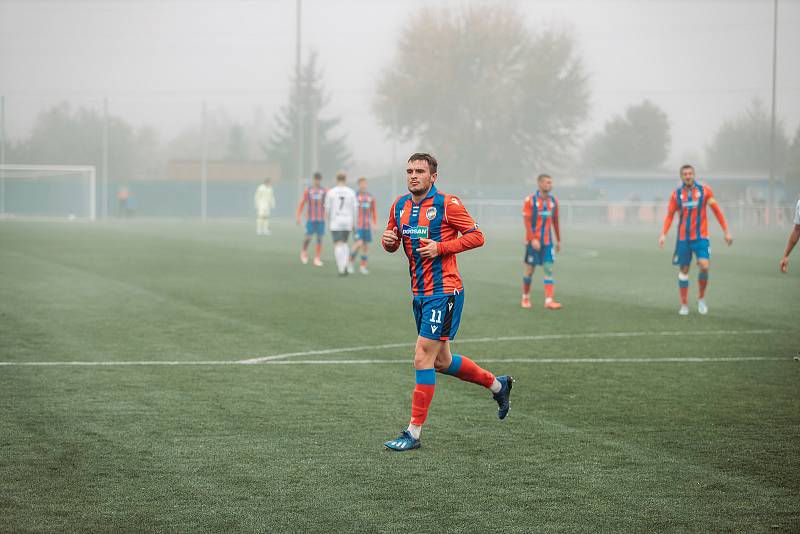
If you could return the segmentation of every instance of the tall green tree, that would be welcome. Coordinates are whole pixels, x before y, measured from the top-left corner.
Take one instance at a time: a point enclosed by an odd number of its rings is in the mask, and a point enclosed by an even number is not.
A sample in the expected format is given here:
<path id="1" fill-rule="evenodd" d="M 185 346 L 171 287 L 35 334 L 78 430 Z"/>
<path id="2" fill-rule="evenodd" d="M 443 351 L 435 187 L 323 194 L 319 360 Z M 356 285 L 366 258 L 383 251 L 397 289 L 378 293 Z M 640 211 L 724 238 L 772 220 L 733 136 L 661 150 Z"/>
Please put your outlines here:
<path id="1" fill-rule="evenodd" d="M 73 109 L 66 101 L 40 113 L 29 136 L 12 144 L 9 151 L 8 160 L 15 163 L 34 164 L 53 164 L 94 165 L 99 172 L 102 162 L 103 115 L 98 111 L 83 108 Z M 124 181 L 156 173 L 158 142 L 154 130 L 147 128 L 137 129 L 120 118 L 109 115 L 108 122 L 109 156 L 109 176 L 111 180 Z"/>
<path id="2" fill-rule="evenodd" d="M 350 161 L 350 154 L 347 147 L 344 135 L 336 135 L 335 130 L 340 123 L 340 118 L 323 118 L 323 110 L 329 102 L 329 97 L 324 89 L 322 73 L 318 65 L 316 53 L 312 53 L 301 69 L 299 88 L 295 77 L 292 83 L 292 88 L 287 104 L 283 106 L 274 118 L 275 127 L 269 140 L 262 147 L 267 157 L 280 163 L 283 175 L 288 178 L 307 177 L 318 170 L 326 176 L 331 176 L 338 170 L 346 167 Z M 303 155 L 302 168 L 298 168 L 297 150 L 300 136 L 298 131 L 297 118 L 298 107 L 302 113 Z M 314 152 L 315 148 L 317 152 L 317 168 L 313 168 Z"/>
<path id="3" fill-rule="evenodd" d="M 648 170 L 660 168 L 668 156 L 671 140 L 669 120 L 665 112 L 651 102 L 646 100 L 639 104 L 629 106 L 623 115 L 615 116 L 605 124 L 604 129 L 588 141 L 583 162 L 593 169 L 618 170 Z"/>
<path id="4" fill-rule="evenodd" d="M 381 125 L 404 140 L 416 140 L 422 148 L 435 154 L 441 161 L 440 171 L 450 176 L 490 181 L 523 179 L 564 161 L 575 144 L 578 128 L 587 117 L 589 94 L 586 75 L 569 33 L 551 31 L 535 34 L 525 26 L 523 15 L 511 5 L 478 4 L 456 10 L 423 8 L 409 20 L 399 39 L 396 55 L 379 79 L 374 111 Z"/>
<path id="5" fill-rule="evenodd" d="M 766 107 L 760 99 L 754 99 L 746 110 L 738 116 L 724 122 L 716 133 L 711 144 L 707 149 L 708 168 L 718 171 L 750 171 L 767 172 L 770 167 L 770 143 L 771 117 Z M 775 168 L 777 173 L 784 172 L 789 142 L 782 121 L 777 121 L 775 137 Z"/>
<path id="6" fill-rule="evenodd" d="M 226 155 L 226 159 L 242 161 L 248 159 L 248 151 L 245 133 L 243 126 L 237 124 L 231 127 L 229 131 Z"/>

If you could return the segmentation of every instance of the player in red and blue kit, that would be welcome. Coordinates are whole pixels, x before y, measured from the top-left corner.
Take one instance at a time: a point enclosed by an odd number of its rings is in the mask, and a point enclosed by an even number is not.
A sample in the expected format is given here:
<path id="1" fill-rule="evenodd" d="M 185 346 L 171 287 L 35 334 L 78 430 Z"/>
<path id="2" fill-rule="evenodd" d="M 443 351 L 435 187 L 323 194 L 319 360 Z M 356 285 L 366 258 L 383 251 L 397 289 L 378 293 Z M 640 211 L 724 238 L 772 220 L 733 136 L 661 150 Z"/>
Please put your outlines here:
<path id="1" fill-rule="evenodd" d="M 371 231 L 372 225 L 377 225 L 377 215 L 375 198 L 367 190 L 367 180 L 364 176 L 358 179 L 357 208 L 357 213 L 355 231 L 355 242 L 351 248 L 350 261 L 348 267 L 348 271 L 352 273 L 355 260 L 359 253 L 361 253 L 360 264 L 360 272 L 365 275 L 369 273 L 367 266 L 369 244 L 372 240 L 372 235 Z"/>
<path id="2" fill-rule="evenodd" d="M 437 161 L 432 155 L 417 152 L 409 158 L 406 173 L 409 193 L 397 198 L 391 208 L 388 224 L 382 236 L 382 244 L 385 250 L 393 253 L 402 246 L 408 259 L 413 297 L 412 305 L 418 334 L 414 360 L 416 383 L 412 398 L 412 416 L 408 427 L 396 439 L 385 442 L 385 447 L 394 451 L 407 451 L 420 447 L 420 435 L 434 392 L 437 372 L 452 375 L 462 380 L 475 383 L 490 389 L 499 406 L 498 417 L 503 420 L 508 413 L 513 378 L 509 376 L 496 377 L 465 356 L 450 353 L 449 341 L 456 337 L 464 302 L 464 290 L 455 254 L 482 246 L 484 242 L 484 236 L 457 196 L 440 193 L 434 185 L 437 178 Z"/>
<path id="3" fill-rule="evenodd" d="M 700 270 L 698 277 L 698 312 L 704 316 L 708 310 L 704 299 L 709 277 L 710 246 L 708 238 L 707 213 L 706 208 L 711 208 L 725 235 L 725 241 L 730 246 L 733 241 L 723 214 L 710 187 L 695 182 L 695 169 L 690 165 L 683 165 L 680 170 L 683 185 L 672 193 L 662 231 L 659 237 L 659 246 L 663 248 L 665 240 L 675 214 L 679 213 L 676 248 L 673 257 L 673 264 L 679 266 L 678 281 L 681 304 L 679 315 L 689 315 L 688 302 L 689 271 L 693 253 L 697 258 L 697 263 Z"/>
<path id="4" fill-rule="evenodd" d="M 524 269 L 521 304 L 522 308 L 530 308 L 530 290 L 533 274 L 536 266 L 541 265 L 544 272 L 543 282 L 545 298 L 544 305 L 545 309 L 560 309 L 562 305 L 554 300 L 555 282 L 553 276 L 553 265 L 555 257 L 553 250 L 560 252 L 561 243 L 559 219 L 559 206 L 557 198 L 552 193 L 552 177 L 546 174 L 540 174 L 537 179 L 539 190 L 535 193 L 526 197 L 523 207 L 523 218 L 526 234 L 526 247 L 524 259 Z"/>
<path id="5" fill-rule="evenodd" d="M 305 206 L 306 218 L 306 227 L 305 236 L 300 256 L 303 264 L 308 264 L 308 255 L 307 250 L 313 235 L 316 235 L 317 242 L 313 261 L 313 265 L 318 266 L 322 266 L 323 264 L 320 258 L 322 246 L 322 241 L 325 231 L 325 200 L 326 190 L 321 186 L 322 176 L 318 171 L 313 176 L 313 185 L 305 189 L 296 213 L 297 225 L 301 224 L 301 219 Z"/>

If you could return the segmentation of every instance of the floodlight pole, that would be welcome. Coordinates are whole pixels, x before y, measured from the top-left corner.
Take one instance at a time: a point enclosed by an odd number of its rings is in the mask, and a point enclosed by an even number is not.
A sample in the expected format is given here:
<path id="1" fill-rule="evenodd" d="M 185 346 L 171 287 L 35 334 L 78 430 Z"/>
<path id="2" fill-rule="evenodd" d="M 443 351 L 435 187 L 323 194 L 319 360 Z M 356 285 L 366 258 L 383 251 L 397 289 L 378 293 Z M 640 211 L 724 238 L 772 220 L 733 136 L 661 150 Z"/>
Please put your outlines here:
<path id="1" fill-rule="evenodd" d="M 201 170 L 201 219 L 205 221 L 207 217 L 207 166 L 208 138 L 207 115 L 207 110 L 206 101 L 203 99 L 202 106 L 202 147 Z"/>
<path id="2" fill-rule="evenodd" d="M 6 142 L 5 137 L 5 96 L 0 94 L 0 165 L 5 165 L 5 146 Z M 0 170 L 0 216 L 5 214 L 5 169 Z"/>
<path id="3" fill-rule="evenodd" d="M 397 148 L 398 126 L 398 114 L 396 104 L 393 108 L 392 144 L 391 161 L 391 182 L 392 198 L 396 198 L 398 194 L 397 189 Z"/>
<path id="4" fill-rule="evenodd" d="M 109 152 L 109 134 L 108 99 L 106 96 L 103 101 L 103 116 L 102 139 L 102 198 L 101 211 L 103 220 L 108 218 L 108 174 Z"/>
<path id="5" fill-rule="evenodd" d="M 296 91 L 297 107 L 296 111 L 297 131 L 297 197 L 299 198 L 302 193 L 304 174 L 304 143 L 303 120 L 303 101 L 301 77 L 301 41 L 302 31 L 301 22 L 302 0 L 296 0 Z"/>
<path id="6" fill-rule="evenodd" d="M 770 134 L 769 183 L 768 224 L 773 224 L 773 217 L 775 210 L 775 141 L 776 117 L 776 79 L 777 57 L 777 31 L 778 9 L 778 0 L 773 0 L 773 10 L 774 14 L 773 21 L 773 42 L 772 65 L 771 120 Z"/>

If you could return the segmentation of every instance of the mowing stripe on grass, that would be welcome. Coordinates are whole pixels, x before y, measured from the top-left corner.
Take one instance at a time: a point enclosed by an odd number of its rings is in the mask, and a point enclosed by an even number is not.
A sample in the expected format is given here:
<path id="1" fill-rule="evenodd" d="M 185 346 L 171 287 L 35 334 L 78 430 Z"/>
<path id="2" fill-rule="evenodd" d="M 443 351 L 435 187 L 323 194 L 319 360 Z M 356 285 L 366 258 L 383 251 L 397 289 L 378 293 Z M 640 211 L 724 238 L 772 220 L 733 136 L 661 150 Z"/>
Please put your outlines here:
<path id="1" fill-rule="evenodd" d="M 497 359 L 480 359 L 481 363 L 523 363 L 546 364 L 594 364 L 617 363 L 702 363 L 725 362 L 770 361 L 792 361 L 790 357 L 656 357 L 652 358 L 519 358 Z M 103 362 L 79 361 L 67 361 L 65 362 L 0 362 L 0 366 L 29 367 L 73 366 L 80 367 L 105 366 L 202 366 L 253 365 L 239 361 L 107 361 Z M 261 362 L 257 365 L 342 365 L 375 364 L 398 364 L 411 365 L 410 359 L 352 359 L 350 360 L 274 360 Z"/>
<path id="2" fill-rule="evenodd" d="M 690 331 L 611 332 L 605 332 L 516 336 L 490 337 L 464 339 L 453 342 L 458 344 L 467 343 L 481 343 L 515 341 L 532 341 L 589 338 L 624 338 L 654 336 L 694 336 L 717 335 L 758 335 L 774 333 L 774 330 L 762 329 L 758 330 L 724 330 Z M 398 348 L 413 347 L 415 342 L 398 343 L 317 350 L 287 353 L 242 360 L 239 363 L 253 364 L 290 358 L 298 356 L 308 356 Z"/>

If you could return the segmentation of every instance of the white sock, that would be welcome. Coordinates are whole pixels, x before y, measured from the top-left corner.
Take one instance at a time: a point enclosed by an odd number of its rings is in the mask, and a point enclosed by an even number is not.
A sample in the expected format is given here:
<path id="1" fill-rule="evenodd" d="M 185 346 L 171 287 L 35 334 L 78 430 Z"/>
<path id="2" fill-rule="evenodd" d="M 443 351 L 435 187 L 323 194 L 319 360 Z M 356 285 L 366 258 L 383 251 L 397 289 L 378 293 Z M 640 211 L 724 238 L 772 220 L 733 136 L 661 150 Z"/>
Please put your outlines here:
<path id="1" fill-rule="evenodd" d="M 502 387 L 502 385 L 497 378 L 495 378 L 492 384 L 489 389 L 490 389 L 492 393 L 497 393 L 501 391 Z"/>
<path id="2" fill-rule="evenodd" d="M 422 427 L 421 425 L 417 425 L 409 424 L 407 430 L 410 435 L 415 439 L 419 439 Z"/>
<path id="3" fill-rule="evenodd" d="M 345 272 L 347 261 L 347 244 L 339 243 L 336 245 L 335 256 L 338 272 L 341 273 Z"/>

